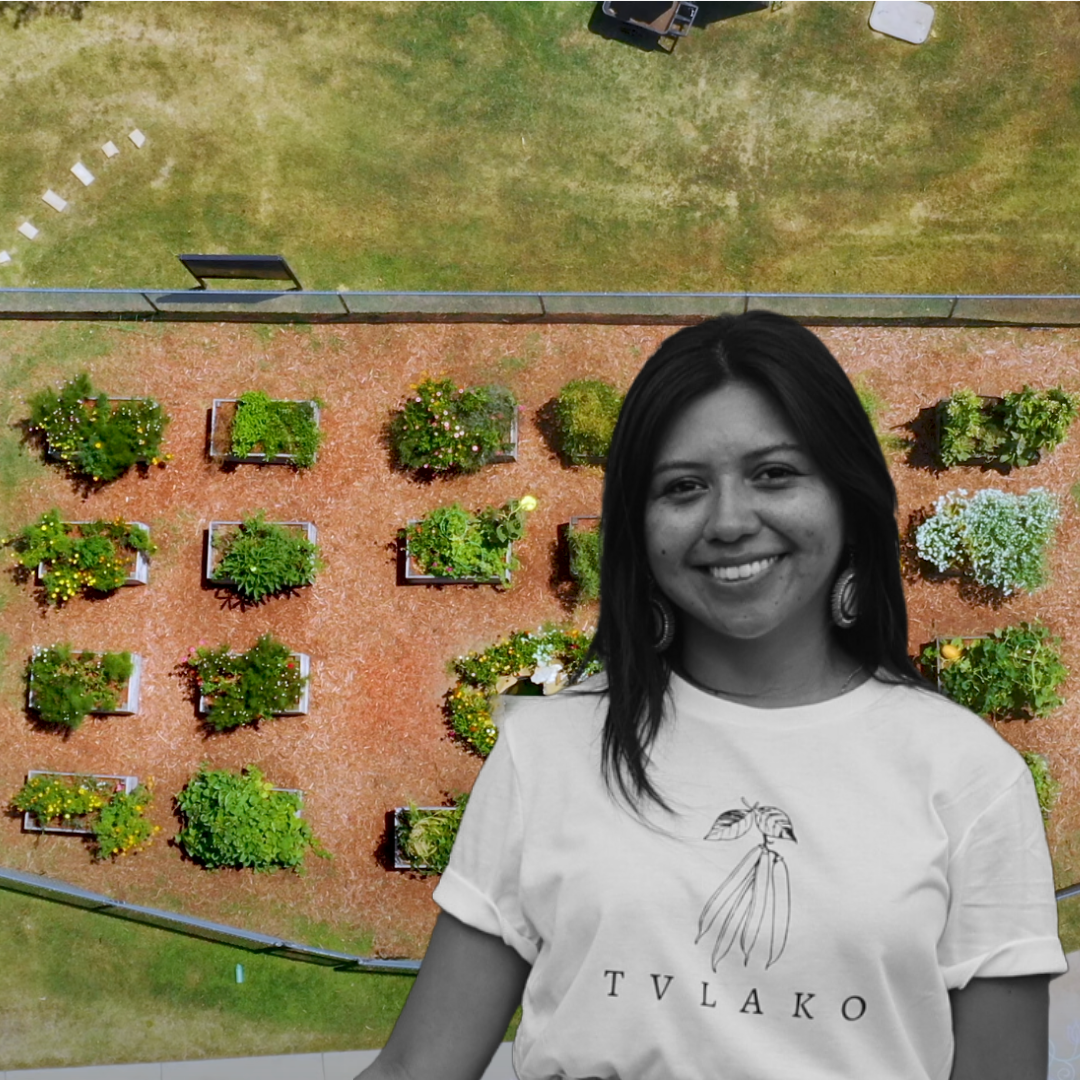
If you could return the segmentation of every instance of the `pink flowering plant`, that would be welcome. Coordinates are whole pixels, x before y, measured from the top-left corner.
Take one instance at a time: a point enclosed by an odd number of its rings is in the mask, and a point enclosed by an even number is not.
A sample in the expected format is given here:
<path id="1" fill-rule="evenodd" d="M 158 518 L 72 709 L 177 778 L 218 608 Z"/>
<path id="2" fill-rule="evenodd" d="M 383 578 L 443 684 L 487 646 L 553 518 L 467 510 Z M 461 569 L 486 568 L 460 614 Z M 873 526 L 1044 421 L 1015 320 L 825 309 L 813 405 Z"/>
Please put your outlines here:
<path id="1" fill-rule="evenodd" d="M 405 469 L 438 472 L 475 472 L 498 456 L 513 451 L 512 427 L 517 405 L 511 390 L 501 386 L 459 387 L 450 378 L 424 380 L 412 388 L 408 397 L 390 421 L 390 439 L 396 459 Z"/>
<path id="2" fill-rule="evenodd" d="M 301 672 L 298 658 L 282 643 L 268 633 L 261 636 L 251 648 L 241 653 L 230 652 L 228 642 L 215 647 L 201 645 L 190 650 L 185 665 L 193 675 L 198 692 L 204 697 L 208 708 L 205 723 L 211 729 L 218 732 L 271 719 L 276 715 L 296 708 L 308 679 Z"/>

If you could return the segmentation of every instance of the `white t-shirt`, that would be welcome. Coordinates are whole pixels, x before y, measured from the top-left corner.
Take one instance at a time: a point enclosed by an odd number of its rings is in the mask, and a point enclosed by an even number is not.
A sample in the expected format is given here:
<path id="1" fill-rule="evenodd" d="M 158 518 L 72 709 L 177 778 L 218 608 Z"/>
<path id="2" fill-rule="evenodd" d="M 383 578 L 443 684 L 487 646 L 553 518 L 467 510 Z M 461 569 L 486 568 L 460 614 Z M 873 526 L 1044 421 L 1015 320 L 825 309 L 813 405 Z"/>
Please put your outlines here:
<path id="1" fill-rule="evenodd" d="M 591 1078 L 614 1080 L 948 1080 L 954 1051 L 948 991 L 973 978 L 1064 972 L 1050 861 L 1033 782 L 1022 758 L 981 719 L 939 696 L 872 680 L 831 701 L 800 707 L 762 709 L 732 704 L 673 676 L 671 713 L 653 749 L 650 774 L 677 813 L 649 809 L 647 825 L 610 797 L 601 780 L 599 746 L 607 698 L 570 690 L 553 697 L 508 700 L 496 746 L 476 781 L 449 864 L 433 896 L 441 907 L 467 924 L 498 936 L 532 963 L 513 1060 L 520 1079 Z"/>

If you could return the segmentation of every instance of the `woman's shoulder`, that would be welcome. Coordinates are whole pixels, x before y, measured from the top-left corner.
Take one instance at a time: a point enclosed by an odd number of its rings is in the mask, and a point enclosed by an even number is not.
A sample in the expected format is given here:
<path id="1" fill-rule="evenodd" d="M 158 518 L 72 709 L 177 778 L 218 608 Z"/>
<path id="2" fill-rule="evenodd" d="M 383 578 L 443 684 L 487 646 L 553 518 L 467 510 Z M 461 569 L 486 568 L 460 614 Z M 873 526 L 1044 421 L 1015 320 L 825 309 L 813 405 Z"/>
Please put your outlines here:
<path id="1" fill-rule="evenodd" d="M 508 734 L 512 743 L 543 746 L 564 745 L 567 739 L 591 741 L 603 726 L 607 702 L 605 677 L 600 673 L 551 695 L 539 696 L 501 695 L 492 714 L 501 738 Z"/>

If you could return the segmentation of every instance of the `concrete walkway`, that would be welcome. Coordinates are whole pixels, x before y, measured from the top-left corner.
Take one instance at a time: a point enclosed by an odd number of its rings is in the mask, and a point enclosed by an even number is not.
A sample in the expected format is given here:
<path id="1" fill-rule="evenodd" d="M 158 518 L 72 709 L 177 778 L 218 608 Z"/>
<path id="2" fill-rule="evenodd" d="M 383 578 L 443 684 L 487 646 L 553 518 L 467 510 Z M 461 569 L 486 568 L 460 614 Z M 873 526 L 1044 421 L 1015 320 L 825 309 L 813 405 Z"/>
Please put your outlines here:
<path id="1" fill-rule="evenodd" d="M 377 1050 L 193 1061 L 0 1071 L 0 1080 L 165 1080 L 351 1080 L 377 1056 Z M 1080 1075 L 1080 952 L 1069 953 L 1070 972 L 1050 982 L 1050 1078 Z M 482 1080 L 516 1080 L 511 1060 L 511 1044 L 503 1043 Z"/>

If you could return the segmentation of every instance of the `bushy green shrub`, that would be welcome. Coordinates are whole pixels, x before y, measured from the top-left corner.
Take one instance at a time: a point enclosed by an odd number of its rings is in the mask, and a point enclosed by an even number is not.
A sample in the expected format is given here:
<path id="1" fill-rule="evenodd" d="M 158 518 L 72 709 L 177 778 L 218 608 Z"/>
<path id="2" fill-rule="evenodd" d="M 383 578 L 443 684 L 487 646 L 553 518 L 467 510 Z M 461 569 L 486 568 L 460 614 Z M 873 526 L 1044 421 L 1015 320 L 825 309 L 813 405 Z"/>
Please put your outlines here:
<path id="1" fill-rule="evenodd" d="M 600 566 L 601 536 L 598 528 L 587 528 L 571 525 L 567 532 L 570 574 L 576 585 L 576 600 L 585 603 L 597 600 L 600 594 Z"/>
<path id="2" fill-rule="evenodd" d="M 499 507 L 487 507 L 474 513 L 467 511 L 460 503 L 438 508 L 404 530 L 409 554 L 421 574 L 457 579 L 496 579 L 507 585 L 519 561 L 512 555 L 511 544 L 524 536 L 527 510 L 535 507 L 535 499 L 527 495 L 523 500 L 514 499 Z"/>
<path id="3" fill-rule="evenodd" d="M 249 765 L 241 773 L 211 769 L 204 765 L 176 797 L 177 806 L 184 818 L 184 826 L 177 835 L 177 841 L 188 856 L 210 870 L 223 867 L 250 868 L 261 872 L 284 868 L 301 871 L 308 847 L 321 857 L 328 855 L 315 838 L 309 823 L 298 815 L 303 801 L 298 793 L 274 790 L 258 768 Z"/>
<path id="4" fill-rule="evenodd" d="M 623 395 L 612 385 L 602 380 L 582 379 L 569 382 L 561 390 L 554 403 L 554 413 L 559 449 L 571 463 L 579 464 L 606 460 L 615 426 L 622 405 Z"/>
<path id="5" fill-rule="evenodd" d="M 264 453 L 268 459 L 281 454 L 294 454 L 293 464 L 299 468 L 309 468 L 314 464 L 321 441 L 321 431 L 317 423 L 313 402 L 306 401 L 277 400 L 260 391 L 248 391 L 238 399 L 230 433 L 230 451 L 233 456 L 246 457 L 254 452 Z"/>
<path id="6" fill-rule="evenodd" d="M 130 572 L 133 557 L 137 551 L 149 556 L 156 550 L 145 528 L 116 519 L 112 521 L 101 520 L 75 525 L 63 522 L 58 511 L 53 509 L 5 540 L 19 565 L 32 570 L 43 565 L 42 587 L 48 602 L 59 605 L 83 589 L 105 594 L 122 587 Z"/>
<path id="7" fill-rule="evenodd" d="M 265 520 L 265 514 L 261 512 L 246 519 L 238 526 L 216 534 L 213 541 L 219 555 L 214 571 L 215 578 L 228 579 L 235 590 L 248 600 L 258 602 L 268 596 L 311 584 L 322 565 L 317 544 L 310 541 L 304 533 L 293 528 Z"/>
<path id="8" fill-rule="evenodd" d="M 395 826 L 395 834 L 398 851 L 413 870 L 425 875 L 442 874 L 446 868 L 468 799 L 467 793 L 454 796 L 453 805 L 438 809 L 422 808 L 411 802 L 405 811 L 399 813 Z"/>
<path id="9" fill-rule="evenodd" d="M 1057 498 L 1043 488 L 1033 488 L 1024 494 L 1017 495 L 994 489 L 981 489 L 971 496 L 962 488 L 940 497 L 935 504 L 934 512 L 916 531 L 916 546 L 919 557 L 934 565 L 940 571 L 958 569 L 968 574 L 978 583 L 998 590 L 1007 595 L 1018 589 L 1033 591 L 1046 583 L 1045 556 L 1061 515 Z"/>
<path id="10" fill-rule="evenodd" d="M 33 707 L 43 723 L 54 724 L 75 730 L 80 727 L 87 714 L 93 711 L 109 711 L 116 708 L 134 671 L 134 663 L 130 652 L 100 654 L 87 651 L 75 653 L 69 643 L 36 649 L 27 666 L 27 678 L 33 694 Z"/>
<path id="11" fill-rule="evenodd" d="M 112 481 L 137 463 L 163 464 L 172 455 L 160 455 L 160 445 L 169 419 L 158 402 L 148 398 L 110 402 L 107 395 L 94 389 L 87 374 L 81 373 L 58 390 L 45 389 L 30 397 L 30 428 L 43 434 L 50 450 L 75 473 L 95 481 Z"/>
<path id="12" fill-rule="evenodd" d="M 987 636 L 966 643 L 961 638 L 926 646 L 920 655 L 920 664 L 927 675 L 936 678 L 943 691 L 960 704 L 985 717 L 995 719 L 1027 719 L 1044 716 L 1063 703 L 1060 691 L 1069 673 L 1058 653 L 1061 642 L 1043 624 L 1022 622 L 1018 625 L 997 629 Z"/>
<path id="13" fill-rule="evenodd" d="M 413 470 L 475 472 L 498 456 L 512 451 L 511 431 L 517 405 L 512 392 L 502 386 L 457 387 L 451 379 L 425 379 L 411 389 L 409 395 L 390 423 L 390 437 L 396 459 L 404 468 Z"/>
<path id="14" fill-rule="evenodd" d="M 268 633 L 260 636 L 250 649 L 241 653 L 231 653 L 227 643 L 214 647 L 200 646 L 190 652 L 186 663 L 194 675 L 199 692 L 205 698 L 208 711 L 204 722 L 213 730 L 222 731 L 271 719 L 277 714 L 296 708 L 309 678 L 301 674 L 299 661 L 285 645 Z"/>

